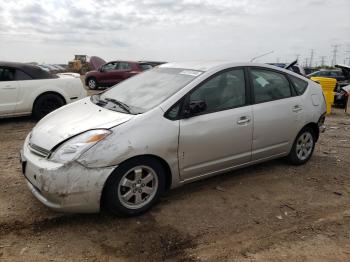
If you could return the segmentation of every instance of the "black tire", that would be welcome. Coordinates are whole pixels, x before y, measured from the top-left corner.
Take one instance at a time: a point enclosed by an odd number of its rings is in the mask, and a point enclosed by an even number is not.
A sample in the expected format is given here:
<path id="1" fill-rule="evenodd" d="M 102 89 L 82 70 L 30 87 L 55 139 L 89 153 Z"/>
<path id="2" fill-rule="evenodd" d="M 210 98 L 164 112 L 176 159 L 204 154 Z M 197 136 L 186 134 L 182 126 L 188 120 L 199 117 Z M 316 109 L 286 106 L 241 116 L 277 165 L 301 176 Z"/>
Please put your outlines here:
<path id="1" fill-rule="evenodd" d="M 313 153 L 315 146 L 316 141 L 316 137 L 315 133 L 313 129 L 309 127 L 304 127 L 298 134 L 293 144 L 293 146 L 290 153 L 289 152 L 288 158 L 291 164 L 296 165 L 301 165 L 306 163 L 311 157 Z M 304 143 L 300 141 L 304 139 L 302 138 L 310 138 L 309 141 L 311 142 L 306 142 Z M 305 144 L 307 144 L 310 143 L 311 147 L 306 146 Z"/>
<path id="2" fill-rule="evenodd" d="M 163 166 L 155 159 L 150 157 L 143 157 L 131 159 L 121 164 L 111 175 L 108 179 L 105 186 L 103 193 L 102 204 L 108 211 L 117 216 L 123 217 L 127 217 L 139 215 L 150 209 L 153 205 L 157 202 L 164 191 L 165 187 L 165 170 Z M 157 177 L 157 187 L 154 191 L 153 196 L 148 199 L 145 197 L 145 202 L 143 206 L 139 207 L 134 207 L 132 208 L 125 206 L 125 200 L 123 201 L 121 195 L 124 193 L 126 195 L 130 190 L 131 194 L 136 194 L 138 193 L 132 193 L 133 188 L 138 190 L 134 183 L 132 187 L 127 187 L 125 191 L 123 192 L 121 191 L 125 189 L 122 185 L 123 179 L 129 175 L 133 175 L 132 170 L 135 168 L 146 167 L 152 169 Z M 136 172 L 134 172 L 135 177 L 133 182 L 137 181 L 136 180 Z M 131 202 L 134 196 L 134 195 L 130 199 Z M 143 175 L 147 176 L 143 171 Z M 154 181 L 152 181 L 153 186 L 154 185 Z M 136 200 L 136 195 L 135 196 L 135 202 Z"/>
<path id="3" fill-rule="evenodd" d="M 65 105 L 65 101 L 61 96 L 54 94 L 45 94 L 40 96 L 35 100 L 32 113 L 34 117 L 35 118 L 39 120 L 49 113 L 55 110 L 64 105 Z"/>
<path id="4" fill-rule="evenodd" d="M 89 77 L 91 78 L 88 78 L 86 82 L 89 89 L 94 90 L 98 89 L 98 84 L 97 80 L 93 77 Z"/>

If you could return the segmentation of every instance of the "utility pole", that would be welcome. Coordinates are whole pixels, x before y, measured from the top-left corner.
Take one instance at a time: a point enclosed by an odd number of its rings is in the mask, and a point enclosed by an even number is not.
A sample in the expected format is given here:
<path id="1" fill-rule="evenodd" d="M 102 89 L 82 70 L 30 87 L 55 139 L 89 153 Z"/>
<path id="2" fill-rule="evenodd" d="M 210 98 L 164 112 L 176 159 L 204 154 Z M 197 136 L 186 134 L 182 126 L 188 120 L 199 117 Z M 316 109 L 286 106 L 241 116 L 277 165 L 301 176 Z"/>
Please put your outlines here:
<path id="1" fill-rule="evenodd" d="M 340 45 L 338 44 L 334 45 L 332 45 L 333 50 L 332 51 L 333 56 L 331 66 L 334 66 L 337 62 L 336 63 L 337 57 L 338 49 Z"/>
<path id="2" fill-rule="evenodd" d="M 325 64 L 325 62 L 326 56 L 320 56 L 321 62 L 321 66 L 324 66 Z"/>
<path id="3" fill-rule="evenodd" d="M 312 66 L 314 54 L 314 49 L 311 49 L 310 59 L 309 64 L 310 69 Z"/>
<path id="4" fill-rule="evenodd" d="M 308 58 L 305 58 L 305 64 L 304 62 L 305 67 L 308 67 Z"/>
<path id="5" fill-rule="evenodd" d="M 294 55 L 296 56 L 296 60 L 299 61 L 300 55 L 301 54 L 298 54 Z"/>

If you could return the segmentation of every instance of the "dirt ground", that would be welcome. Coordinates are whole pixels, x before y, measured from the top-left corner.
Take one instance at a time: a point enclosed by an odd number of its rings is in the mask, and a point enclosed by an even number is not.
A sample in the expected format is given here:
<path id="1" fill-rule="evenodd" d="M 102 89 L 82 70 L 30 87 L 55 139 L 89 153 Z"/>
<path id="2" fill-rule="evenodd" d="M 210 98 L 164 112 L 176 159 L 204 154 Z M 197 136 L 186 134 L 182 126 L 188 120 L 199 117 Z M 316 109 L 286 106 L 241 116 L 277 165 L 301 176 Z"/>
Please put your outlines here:
<path id="1" fill-rule="evenodd" d="M 0 261 L 211 261 L 350 261 L 350 116 L 346 116 L 341 110 L 335 110 L 334 114 L 327 118 L 328 131 L 322 134 L 312 159 L 305 165 L 297 167 L 291 166 L 284 160 L 276 160 L 191 184 L 170 192 L 149 212 L 139 217 L 125 219 L 117 218 L 105 213 L 91 215 L 63 214 L 51 211 L 36 200 L 27 189 L 19 162 L 19 151 L 28 132 L 36 124 L 29 118 L 0 120 Z"/>

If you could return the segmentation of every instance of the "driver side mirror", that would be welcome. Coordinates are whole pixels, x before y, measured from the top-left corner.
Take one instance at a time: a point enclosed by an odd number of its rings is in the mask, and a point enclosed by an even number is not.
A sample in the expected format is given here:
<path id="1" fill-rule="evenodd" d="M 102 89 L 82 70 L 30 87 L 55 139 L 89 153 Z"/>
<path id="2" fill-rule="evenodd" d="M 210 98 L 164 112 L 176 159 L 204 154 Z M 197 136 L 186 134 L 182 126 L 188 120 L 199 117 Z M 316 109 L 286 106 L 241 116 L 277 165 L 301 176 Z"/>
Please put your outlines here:
<path id="1" fill-rule="evenodd" d="M 207 105 L 205 101 L 203 100 L 195 100 L 193 101 L 189 101 L 187 104 L 183 114 L 185 118 L 189 118 L 190 117 L 198 114 L 205 111 L 207 109 Z"/>

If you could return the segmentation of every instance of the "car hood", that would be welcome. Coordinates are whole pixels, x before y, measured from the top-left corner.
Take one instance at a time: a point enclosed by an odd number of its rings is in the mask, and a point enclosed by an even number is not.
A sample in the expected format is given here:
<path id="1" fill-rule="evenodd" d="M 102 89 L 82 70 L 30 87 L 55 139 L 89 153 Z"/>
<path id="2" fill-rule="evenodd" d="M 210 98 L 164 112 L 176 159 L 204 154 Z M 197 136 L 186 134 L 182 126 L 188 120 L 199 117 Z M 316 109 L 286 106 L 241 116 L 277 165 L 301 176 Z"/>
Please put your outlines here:
<path id="1" fill-rule="evenodd" d="M 33 129 L 31 134 L 30 143 L 47 150 L 52 150 L 56 145 L 73 136 L 79 134 L 88 130 L 101 128 L 108 129 L 121 124 L 131 119 L 134 115 L 127 114 L 106 109 L 96 105 L 90 101 L 90 97 L 86 98 L 60 108 L 51 113 L 42 119 Z"/>

